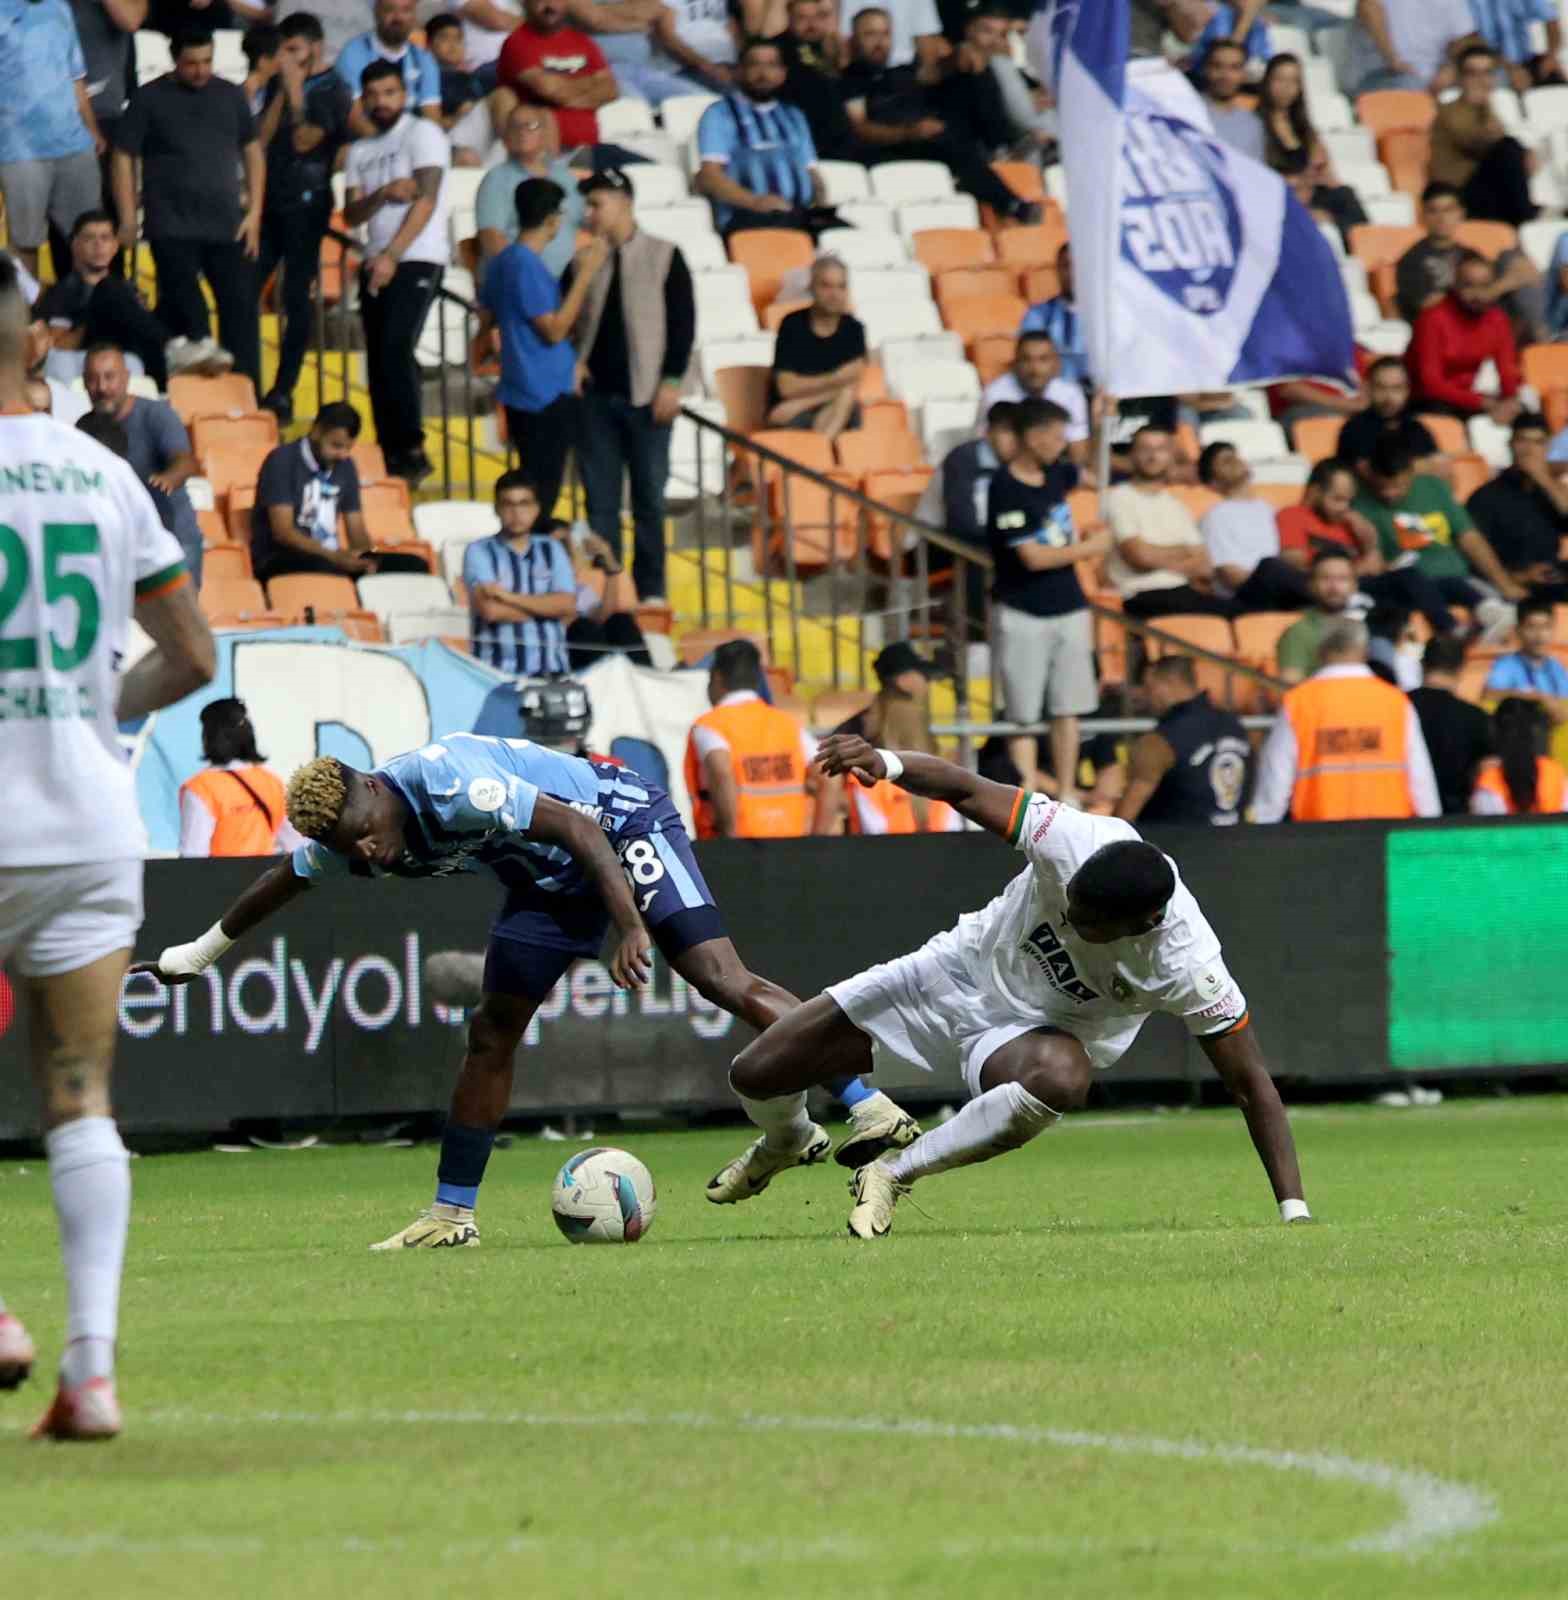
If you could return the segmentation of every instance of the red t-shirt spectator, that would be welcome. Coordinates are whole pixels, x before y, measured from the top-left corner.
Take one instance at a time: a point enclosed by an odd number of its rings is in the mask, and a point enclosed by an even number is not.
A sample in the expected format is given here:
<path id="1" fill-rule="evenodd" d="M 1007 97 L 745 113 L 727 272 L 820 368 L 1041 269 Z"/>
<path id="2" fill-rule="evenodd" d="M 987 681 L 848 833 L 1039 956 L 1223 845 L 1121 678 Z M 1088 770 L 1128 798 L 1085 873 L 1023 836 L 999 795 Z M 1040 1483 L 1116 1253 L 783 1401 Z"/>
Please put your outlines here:
<path id="1" fill-rule="evenodd" d="M 1362 549 L 1348 525 L 1327 521 L 1321 514 L 1305 505 L 1301 504 L 1279 510 L 1276 517 L 1281 551 L 1296 550 L 1305 552 L 1308 562 L 1324 548 L 1341 547 L 1354 560 L 1360 557 Z"/>
<path id="2" fill-rule="evenodd" d="M 562 151 L 598 143 L 597 113 L 593 109 L 559 107 L 542 100 L 517 80 L 523 72 L 536 67 L 575 78 L 585 78 L 608 70 L 605 58 L 596 42 L 588 34 L 566 26 L 544 35 L 525 23 L 509 34 L 498 60 L 498 83 L 513 89 L 523 103 L 548 107 L 556 117 Z"/>
<path id="3" fill-rule="evenodd" d="M 1520 387 L 1520 370 L 1514 338 L 1507 314 L 1499 306 L 1490 306 L 1477 315 L 1469 312 L 1452 293 L 1419 314 L 1405 359 L 1417 404 L 1438 404 L 1473 416 L 1487 410 L 1489 398 L 1475 391 L 1474 384 L 1478 369 L 1489 359 L 1496 363 L 1501 398 L 1512 398 Z"/>

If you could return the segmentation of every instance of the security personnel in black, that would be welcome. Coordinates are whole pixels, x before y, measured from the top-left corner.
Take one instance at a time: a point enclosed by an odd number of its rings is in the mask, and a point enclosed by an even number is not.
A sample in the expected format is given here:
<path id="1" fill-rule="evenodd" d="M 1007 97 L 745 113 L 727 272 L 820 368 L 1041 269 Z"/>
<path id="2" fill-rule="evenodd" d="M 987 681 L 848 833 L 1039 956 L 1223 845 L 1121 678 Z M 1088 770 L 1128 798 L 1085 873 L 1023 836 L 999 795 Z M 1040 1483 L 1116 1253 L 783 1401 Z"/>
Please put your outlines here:
<path id="1" fill-rule="evenodd" d="M 1206 692 L 1199 691 L 1191 658 L 1171 655 L 1149 664 L 1144 675 L 1144 691 L 1159 720 L 1155 729 L 1139 737 L 1130 751 L 1128 784 L 1115 813 L 1120 819 L 1148 824 L 1233 825 L 1239 821 L 1251 786 L 1254 752 L 1238 717 L 1213 705 Z"/>

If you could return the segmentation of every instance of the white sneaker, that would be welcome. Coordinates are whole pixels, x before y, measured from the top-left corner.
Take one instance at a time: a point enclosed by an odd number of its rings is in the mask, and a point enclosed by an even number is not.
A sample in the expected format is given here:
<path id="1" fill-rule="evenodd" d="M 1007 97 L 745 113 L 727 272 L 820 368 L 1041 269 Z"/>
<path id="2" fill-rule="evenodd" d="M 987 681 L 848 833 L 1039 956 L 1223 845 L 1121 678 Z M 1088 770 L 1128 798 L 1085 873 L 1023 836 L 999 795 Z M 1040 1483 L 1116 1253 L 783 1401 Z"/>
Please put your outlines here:
<path id="1" fill-rule="evenodd" d="M 910 1186 L 895 1179 L 885 1157 L 859 1168 L 850 1180 L 849 1187 L 855 1202 L 848 1219 L 847 1228 L 851 1237 L 866 1240 L 881 1238 L 890 1231 L 894 1209 L 900 1199 L 908 1195 Z"/>
<path id="2" fill-rule="evenodd" d="M 870 1098 L 849 1109 L 852 1132 L 834 1150 L 834 1161 L 843 1167 L 857 1169 L 890 1150 L 905 1148 L 920 1136 L 921 1128 L 914 1118 L 883 1093 L 877 1090 Z"/>
<path id="3" fill-rule="evenodd" d="M 831 1148 L 831 1139 L 823 1128 L 812 1123 L 806 1145 L 793 1152 L 781 1152 L 768 1148 L 765 1137 L 758 1137 L 741 1155 L 721 1169 L 709 1182 L 705 1190 L 706 1199 L 715 1204 L 732 1204 L 751 1198 L 765 1189 L 777 1174 L 792 1167 L 810 1165 L 821 1161 Z"/>
<path id="4" fill-rule="evenodd" d="M 35 1346 L 22 1323 L 13 1314 L 0 1312 L 0 1390 L 11 1390 L 20 1386 L 28 1377 L 36 1357 Z"/>
<path id="5" fill-rule="evenodd" d="M 389 1251 L 412 1248 L 476 1247 L 481 1243 L 473 1209 L 440 1203 L 436 1203 L 419 1215 L 413 1223 L 386 1239 L 369 1247 L 373 1251 Z"/>
<path id="6" fill-rule="evenodd" d="M 197 344 L 197 360 L 195 364 L 207 376 L 219 376 L 233 369 L 234 357 L 229 351 L 220 346 L 215 338 L 206 337 Z"/>

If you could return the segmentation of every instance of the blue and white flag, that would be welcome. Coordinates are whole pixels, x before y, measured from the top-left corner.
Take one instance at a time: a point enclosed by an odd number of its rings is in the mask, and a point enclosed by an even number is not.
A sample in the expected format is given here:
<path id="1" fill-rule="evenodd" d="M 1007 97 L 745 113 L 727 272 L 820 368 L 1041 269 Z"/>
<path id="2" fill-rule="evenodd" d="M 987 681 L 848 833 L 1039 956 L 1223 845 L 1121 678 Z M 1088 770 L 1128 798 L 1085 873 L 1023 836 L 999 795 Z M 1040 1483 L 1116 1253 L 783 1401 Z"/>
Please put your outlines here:
<path id="1" fill-rule="evenodd" d="M 1203 102 L 1183 77 L 1159 61 L 1129 61 L 1129 0 L 1047 0 L 1034 19 L 1029 40 L 1034 64 L 1056 95 L 1067 184 L 1075 284 L 1091 375 L 1102 389 L 1121 398 L 1209 391 L 1294 377 L 1316 377 L 1354 383 L 1354 345 L 1348 300 L 1331 246 L 1280 176 L 1216 139 Z"/>

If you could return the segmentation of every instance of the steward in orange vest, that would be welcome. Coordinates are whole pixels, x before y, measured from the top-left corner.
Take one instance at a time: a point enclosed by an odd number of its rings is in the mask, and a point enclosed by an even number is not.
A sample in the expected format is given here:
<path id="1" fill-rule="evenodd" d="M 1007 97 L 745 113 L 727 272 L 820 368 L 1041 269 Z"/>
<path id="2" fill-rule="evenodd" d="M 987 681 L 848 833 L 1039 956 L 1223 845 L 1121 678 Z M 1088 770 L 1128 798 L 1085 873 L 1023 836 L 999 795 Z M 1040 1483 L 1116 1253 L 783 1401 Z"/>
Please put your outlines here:
<path id="1" fill-rule="evenodd" d="M 1541 703 L 1512 695 L 1497 705 L 1493 720 L 1497 756 L 1486 760 L 1479 770 L 1470 806 L 1473 815 L 1559 814 L 1568 808 L 1568 776 L 1560 763 L 1543 753 L 1551 733 L 1551 721 Z"/>
<path id="2" fill-rule="evenodd" d="M 759 650 L 747 640 L 732 640 L 715 650 L 709 685 L 710 710 L 696 720 L 688 740 L 684 774 L 694 807 L 697 837 L 775 838 L 804 836 L 812 831 L 819 777 L 814 768 L 815 743 L 791 715 L 768 704 L 759 693 L 765 679 Z"/>
<path id="3" fill-rule="evenodd" d="M 1366 663 L 1365 624 L 1349 620 L 1331 625 L 1320 644 L 1320 671 L 1288 692 L 1261 755 L 1252 815 L 1255 822 L 1276 822 L 1288 814 L 1295 821 L 1331 821 L 1440 815 L 1441 806 L 1429 755 L 1414 707 L 1400 690 L 1372 674 Z"/>
<path id="4" fill-rule="evenodd" d="M 180 789 L 181 856 L 272 856 L 280 851 L 280 833 L 287 827 L 284 783 L 263 762 L 245 704 L 229 697 L 209 703 L 201 712 L 203 756 L 211 765 L 184 783 Z"/>

